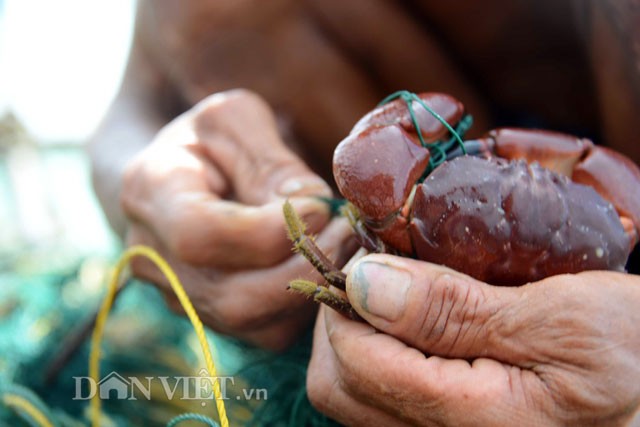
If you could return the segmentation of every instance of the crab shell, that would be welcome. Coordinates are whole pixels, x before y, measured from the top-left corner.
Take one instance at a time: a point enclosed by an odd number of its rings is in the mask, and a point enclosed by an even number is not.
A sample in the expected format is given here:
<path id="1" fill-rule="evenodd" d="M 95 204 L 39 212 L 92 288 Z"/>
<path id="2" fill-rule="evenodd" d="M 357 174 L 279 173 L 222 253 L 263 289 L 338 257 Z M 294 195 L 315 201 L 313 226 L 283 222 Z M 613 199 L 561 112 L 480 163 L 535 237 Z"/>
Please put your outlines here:
<path id="1" fill-rule="evenodd" d="M 405 103 L 398 100 L 377 108 L 361 119 L 335 150 L 333 166 L 334 177 L 342 195 L 357 208 L 363 225 L 396 252 L 423 260 L 445 265 L 484 281 L 498 285 L 518 285 L 552 275 L 598 269 L 623 271 L 630 251 L 637 242 L 640 225 L 640 169 L 629 159 L 614 151 L 595 146 L 588 140 L 553 132 L 516 129 L 495 130 L 478 140 L 464 143 L 481 148 L 476 156 L 463 155 L 444 162 L 422 180 L 431 155 L 421 144 Z M 455 125 L 464 116 L 464 106 L 446 94 L 428 93 L 419 97 L 450 124 Z M 432 142 L 449 137 L 447 130 L 433 115 L 414 102 L 413 107 L 425 142 Z"/>

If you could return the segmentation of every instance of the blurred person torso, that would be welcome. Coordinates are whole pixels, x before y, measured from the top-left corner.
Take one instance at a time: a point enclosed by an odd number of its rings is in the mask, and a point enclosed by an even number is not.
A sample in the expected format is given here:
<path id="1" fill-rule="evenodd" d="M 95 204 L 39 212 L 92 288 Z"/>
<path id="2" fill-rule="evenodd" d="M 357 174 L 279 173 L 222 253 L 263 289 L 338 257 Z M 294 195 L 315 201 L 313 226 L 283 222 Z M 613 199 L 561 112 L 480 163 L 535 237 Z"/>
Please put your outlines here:
<path id="1" fill-rule="evenodd" d="M 141 2 L 138 19 L 138 39 L 146 54 L 162 74 L 159 78 L 171 94 L 176 114 L 212 93 L 240 87 L 255 91 L 265 98 L 277 113 L 285 137 L 319 171 L 330 171 L 333 147 L 344 137 L 359 118 L 389 93 L 398 90 L 447 92 L 461 100 L 476 120 L 470 136 L 476 136 L 497 125 L 522 124 L 523 120 L 557 130 L 574 130 L 596 137 L 606 133 L 607 117 L 601 118 L 598 92 L 604 90 L 594 66 L 592 27 L 597 25 L 597 8 L 605 9 L 607 1 L 597 6 L 590 2 L 502 0 L 475 1 L 299 0 L 273 0 L 195 1 L 156 0 Z M 614 23 L 618 30 L 634 26 L 624 20 L 623 7 L 610 7 L 604 20 Z M 630 149 L 618 147 L 637 160 L 637 145 Z M 622 39 L 631 44 L 636 34 L 626 34 Z"/>

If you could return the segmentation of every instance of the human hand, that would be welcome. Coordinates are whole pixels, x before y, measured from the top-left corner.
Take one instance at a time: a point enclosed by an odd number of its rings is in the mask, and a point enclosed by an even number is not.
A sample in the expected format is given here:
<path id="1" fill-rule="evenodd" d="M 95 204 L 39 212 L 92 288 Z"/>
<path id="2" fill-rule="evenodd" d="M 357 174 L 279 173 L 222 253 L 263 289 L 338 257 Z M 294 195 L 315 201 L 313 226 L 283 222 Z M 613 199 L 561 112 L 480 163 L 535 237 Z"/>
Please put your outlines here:
<path id="1" fill-rule="evenodd" d="M 282 212 L 283 200 L 288 197 L 313 232 L 319 232 L 318 243 L 339 258 L 349 254 L 341 254 L 342 244 L 351 233 L 348 226 L 339 220 L 329 224 L 329 213 L 325 204 L 308 196 L 331 196 L 331 189 L 284 145 L 278 133 L 275 119 L 269 107 L 257 96 L 247 91 L 237 90 L 211 96 L 163 128 L 152 143 L 129 164 L 124 176 L 121 199 L 123 209 L 128 218 L 127 244 L 147 244 L 158 250 L 176 270 L 204 323 L 216 330 L 270 349 L 283 349 L 313 320 L 314 312 L 305 301 L 285 291 L 286 283 L 293 278 L 311 276 L 311 269 L 303 258 L 291 256 L 291 245 L 286 236 Z M 167 283 L 152 264 L 144 260 L 135 260 L 132 269 L 136 276 L 154 282 L 165 291 L 170 307 L 181 310 Z"/>
<path id="2" fill-rule="evenodd" d="M 321 310 L 315 331 L 314 346 L 307 378 L 309 399 L 321 411 L 348 425 L 456 425 L 619 425 L 640 423 L 640 414 L 632 419 L 640 404 L 640 277 L 621 273 L 597 271 L 555 276 L 517 288 L 490 286 L 447 268 L 423 262 L 386 255 L 370 255 L 356 262 L 347 277 L 347 292 L 352 305 L 369 324 L 351 321 L 326 308 Z"/>

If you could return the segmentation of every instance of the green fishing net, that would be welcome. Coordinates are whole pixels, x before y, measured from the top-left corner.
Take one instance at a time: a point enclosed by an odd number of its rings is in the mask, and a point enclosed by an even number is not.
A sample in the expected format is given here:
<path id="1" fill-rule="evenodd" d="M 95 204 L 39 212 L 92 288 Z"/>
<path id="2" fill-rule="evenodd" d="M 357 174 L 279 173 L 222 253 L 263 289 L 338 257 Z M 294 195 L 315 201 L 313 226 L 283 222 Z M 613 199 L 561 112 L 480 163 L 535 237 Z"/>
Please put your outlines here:
<path id="1" fill-rule="evenodd" d="M 0 234 L 0 426 L 38 425 L 32 418 L 6 403 L 3 396 L 21 396 L 59 426 L 89 426 L 87 380 L 89 347 L 88 339 L 54 375 L 50 371 L 52 362 L 66 344 L 65 339 L 95 311 L 104 295 L 108 275 L 121 250 L 115 238 L 108 237 L 107 227 L 101 218 L 89 184 L 89 172 L 84 154 L 80 148 L 39 149 L 29 153 L 37 159 L 38 177 L 29 177 L 28 181 L 50 199 L 45 208 L 57 213 L 52 233 L 33 233 L 37 238 L 30 240 L 17 231 L 27 222 L 27 233 L 34 230 L 33 222 L 26 221 L 24 210 L 19 210 L 21 194 L 15 191 L 16 175 L 6 156 L 0 156 L 0 229 L 10 231 Z M 151 389 L 148 396 L 131 386 L 132 393 L 123 399 L 112 393 L 103 401 L 102 426 L 165 426 L 172 418 L 188 413 L 198 413 L 216 419 L 215 405 L 211 399 L 193 399 L 193 390 L 182 383 L 171 383 L 174 393 L 171 397 L 159 381 L 163 376 L 166 383 L 172 379 L 198 377 L 204 365 L 198 343 L 189 320 L 168 310 L 163 298 L 153 286 L 133 281 L 119 296 L 105 330 L 101 368 L 102 379 L 113 373 L 131 382 L 133 378 Z M 311 331 L 284 354 L 273 354 L 210 332 L 207 337 L 213 343 L 219 375 L 233 377 L 233 384 L 229 383 L 225 402 L 231 426 L 328 426 L 334 424 L 312 408 L 306 397 L 305 386 L 306 367 L 310 356 L 311 336 Z M 206 425 L 198 421 L 186 420 L 179 426 Z M 28 169 L 21 166 L 17 175 Z"/>

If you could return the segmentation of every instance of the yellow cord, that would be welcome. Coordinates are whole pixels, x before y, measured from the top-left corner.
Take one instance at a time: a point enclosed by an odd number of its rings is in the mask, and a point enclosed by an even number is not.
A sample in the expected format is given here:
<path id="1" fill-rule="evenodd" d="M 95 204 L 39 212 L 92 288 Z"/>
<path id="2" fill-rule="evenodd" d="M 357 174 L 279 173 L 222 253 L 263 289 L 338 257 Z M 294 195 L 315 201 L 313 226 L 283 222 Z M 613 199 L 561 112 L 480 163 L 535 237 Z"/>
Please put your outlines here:
<path id="1" fill-rule="evenodd" d="M 12 407 L 18 410 L 21 410 L 31 417 L 32 420 L 36 422 L 39 426 L 44 427 L 53 427 L 53 425 L 46 415 L 44 414 L 35 406 L 28 400 L 21 396 L 13 394 L 6 394 L 3 398 L 4 404 L 8 407 Z"/>
<path id="2" fill-rule="evenodd" d="M 91 342 L 91 351 L 89 361 L 89 375 L 97 383 L 99 379 L 100 345 L 107 317 L 113 303 L 118 285 L 119 278 L 123 270 L 134 256 L 143 256 L 153 261 L 168 280 L 171 286 L 182 305 L 193 326 L 203 351 L 206 367 L 210 377 L 216 378 L 217 374 L 203 325 L 176 274 L 168 264 L 156 251 L 149 247 L 140 245 L 128 248 L 119 260 L 111 277 L 107 294 L 98 314 Z M 220 387 L 219 381 L 214 380 L 212 386 L 221 427 L 229 427 L 228 421 Z M 101 402 L 97 393 L 91 399 L 91 417 L 93 426 L 96 427 L 100 424 Z"/>

